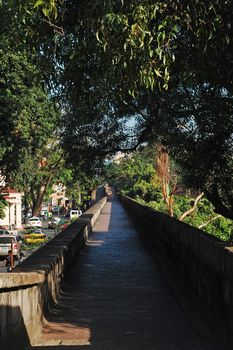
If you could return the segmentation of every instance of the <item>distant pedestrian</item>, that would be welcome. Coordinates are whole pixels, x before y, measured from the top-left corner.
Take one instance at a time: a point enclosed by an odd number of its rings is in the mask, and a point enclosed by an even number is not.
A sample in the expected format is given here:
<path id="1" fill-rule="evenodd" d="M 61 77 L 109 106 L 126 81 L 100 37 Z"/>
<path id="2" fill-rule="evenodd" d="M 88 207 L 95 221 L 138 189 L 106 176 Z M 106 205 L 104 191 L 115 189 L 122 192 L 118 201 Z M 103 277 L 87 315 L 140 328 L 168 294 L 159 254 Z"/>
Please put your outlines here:
<path id="1" fill-rule="evenodd" d="M 13 267 L 12 266 L 12 262 L 11 264 L 12 260 L 12 257 L 13 259 L 12 254 L 12 250 L 10 250 L 9 249 L 8 254 L 4 261 L 6 269 L 7 272 L 11 272 Z"/>
<path id="2" fill-rule="evenodd" d="M 22 252 L 20 252 L 20 256 L 19 263 L 23 262 L 26 258 L 25 254 Z"/>

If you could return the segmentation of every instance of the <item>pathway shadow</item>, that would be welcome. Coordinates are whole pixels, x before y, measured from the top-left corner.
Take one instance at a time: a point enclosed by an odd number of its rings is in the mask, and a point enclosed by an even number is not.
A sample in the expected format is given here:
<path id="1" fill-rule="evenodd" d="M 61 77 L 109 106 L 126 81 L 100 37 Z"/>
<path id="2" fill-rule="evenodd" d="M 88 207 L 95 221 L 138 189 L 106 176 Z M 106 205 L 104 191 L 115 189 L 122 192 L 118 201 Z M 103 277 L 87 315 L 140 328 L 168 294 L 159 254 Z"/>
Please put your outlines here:
<path id="1" fill-rule="evenodd" d="M 44 345 L 38 346 L 32 345 L 23 319 L 22 314 L 20 307 L 2 306 L 0 308 L 0 321 L 1 319 L 0 328 L 0 349 L 9 350 L 45 350 L 49 349 L 58 350 L 56 349 L 62 350 L 77 349 L 78 346 L 78 349 L 88 349 L 87 345 L 84 346 L 80 345 L 66 345 L 62 344 L 57 345 Z M 74 328 L 76 327 L 80 328 L 83 327 L 74 322 L 70 325 Z M 60 320 L 61 331 L 67 325 Z M 11 323 L 10 329 L 8 328 Z"/>

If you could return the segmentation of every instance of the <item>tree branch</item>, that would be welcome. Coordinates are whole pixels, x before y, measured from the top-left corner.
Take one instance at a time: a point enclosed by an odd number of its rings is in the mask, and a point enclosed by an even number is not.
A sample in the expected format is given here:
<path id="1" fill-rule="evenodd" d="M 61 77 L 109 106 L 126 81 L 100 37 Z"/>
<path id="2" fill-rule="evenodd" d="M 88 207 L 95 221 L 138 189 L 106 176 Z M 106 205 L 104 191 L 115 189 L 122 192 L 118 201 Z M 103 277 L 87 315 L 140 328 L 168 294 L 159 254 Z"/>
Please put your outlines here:
<path id="1" fill-rule="evenodd" d="M 60 27 L 51 22 L 47 20 L 43 20 L 48 24 L 49 24 L 49 26 L 53 28 L 54 32 L 59 33 L 57 34 L 63 35 L 65 34 L 64 31 L 63 27 Z"/>
<path id="2" fill-rule="evenodd" d="M 198 203 L 203 196 L 204 194 L 203 192 L 197 196 L 194 202 L 194 203 L 193 207 L 192 207 L 181 215 L 179 219 L 181 221 L 183 221 L 184 218 L 189 215 L 194 211 L 196 210 Z"/>
<path id="3" fill-rule="evenodd" d="M 198 226 L 199 229 L 201 229 L 206 226 L 211 222 L 223 216 L 220 215 L 220 214 L 210 219 L 206 222 Z"/>

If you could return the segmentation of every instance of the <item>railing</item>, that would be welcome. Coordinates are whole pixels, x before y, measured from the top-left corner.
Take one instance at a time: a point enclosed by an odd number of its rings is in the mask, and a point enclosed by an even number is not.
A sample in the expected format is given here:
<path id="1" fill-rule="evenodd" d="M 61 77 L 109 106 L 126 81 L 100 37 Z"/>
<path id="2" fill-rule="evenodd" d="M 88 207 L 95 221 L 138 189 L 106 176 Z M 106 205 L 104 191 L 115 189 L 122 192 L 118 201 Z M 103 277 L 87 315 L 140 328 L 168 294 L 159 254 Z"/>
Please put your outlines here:
<path id="1" fill-rule="evenodd" d="M 198 299 L 199 305 L 208 305 L 208 310 L 210 318 L 218 319 L 217 324 L 224 328 L 222 331 L 227 335 L 232 334 L 233 326 L 233 247 L 215 238 L 200 230 L 194 228 L 186 224 L 138 203 L 130 198 L 124 196 L 120 196 L 121 201 L 131 217 L 140 232 L 143 239 L 164 271 L 169 274 L 182 293 L 186 290 L 191 296 Z"/>
<path id="2" fill-rule="evenodd" d="M 40 333 L 44 318 L 53 304 L 55 303 L 59 295 L 61 285 L 65 274 L 71 265 L 73 260 L 80 252 L 84 247 L 89 235 L 108 198 L 104 197 L 86 212 L 76 221 L 35 252 L 11 273 L 0 273 L 0 348 L 7 350 L 25 350 L 35 337 Z"/>

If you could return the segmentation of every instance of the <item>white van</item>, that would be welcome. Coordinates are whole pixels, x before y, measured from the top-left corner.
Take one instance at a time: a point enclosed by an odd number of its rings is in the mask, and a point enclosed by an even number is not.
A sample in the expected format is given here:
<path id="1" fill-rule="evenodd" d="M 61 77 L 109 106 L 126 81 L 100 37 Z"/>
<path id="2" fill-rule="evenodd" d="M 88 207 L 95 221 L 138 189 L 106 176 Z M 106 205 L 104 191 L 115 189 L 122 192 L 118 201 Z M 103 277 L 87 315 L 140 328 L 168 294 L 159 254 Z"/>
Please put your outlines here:
<path id="1" fill-rule="evenodd" d="M 71 211 L 70 209 L 70 219 L 75 218 L 73 217 L 77 217 L 77 218 L 82 215 L 82 211 L 80 210 L 76 210 L 72 209 Z"/>
<path id="2" fill-rule="evenodd" d="M 48 214 L 48 206 L 42 206 L 40 213 L 40 216 L 44 216 Z"/>

